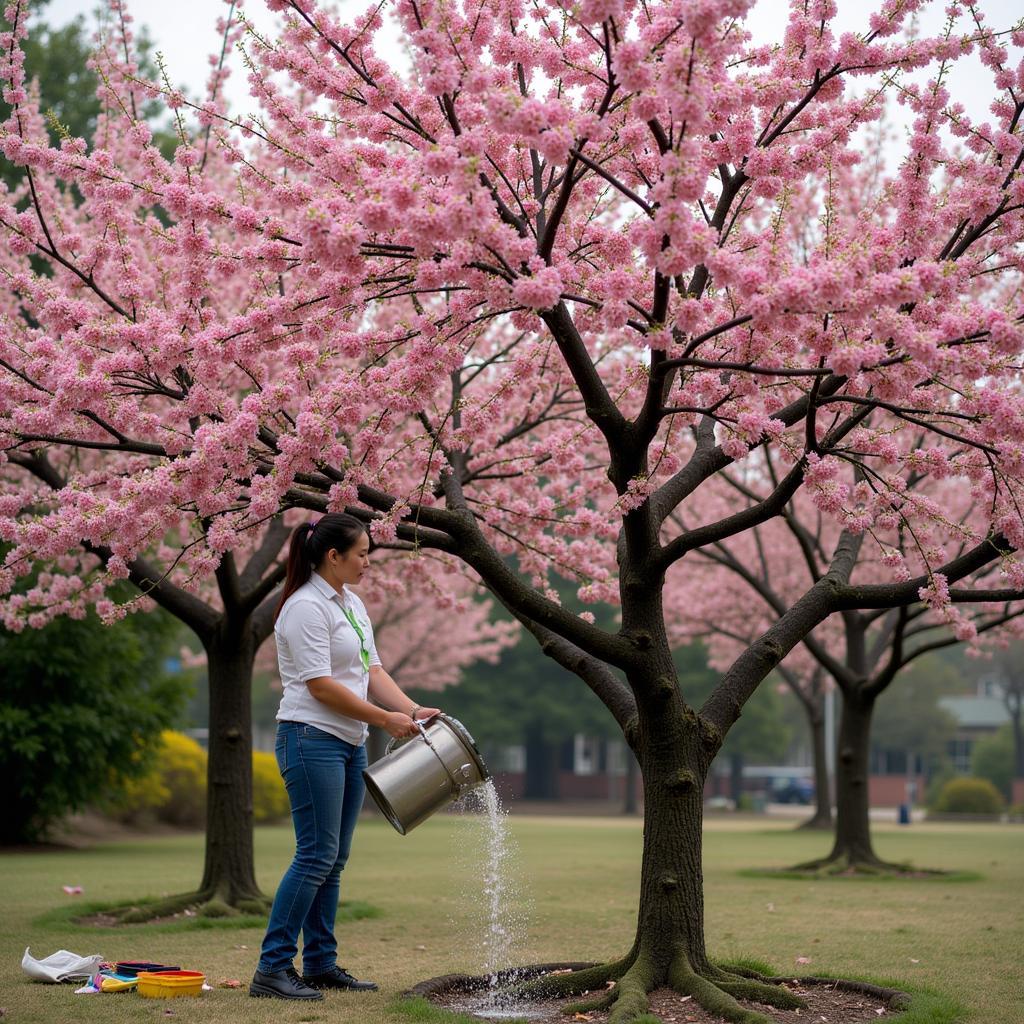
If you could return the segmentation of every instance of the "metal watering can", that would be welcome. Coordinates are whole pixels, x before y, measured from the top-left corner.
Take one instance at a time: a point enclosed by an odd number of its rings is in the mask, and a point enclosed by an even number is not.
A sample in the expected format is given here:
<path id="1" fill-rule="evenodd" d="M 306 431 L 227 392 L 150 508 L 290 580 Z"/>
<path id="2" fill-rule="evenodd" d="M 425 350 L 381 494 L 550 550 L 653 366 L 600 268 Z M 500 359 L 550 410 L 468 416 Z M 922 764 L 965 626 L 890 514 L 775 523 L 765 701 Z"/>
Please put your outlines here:
<path id="1" fill-rule="evenodd" d="M 440 808 L 457 799 L 466 791 L 489 779 L 490 775 L 468 730 L 458 720 L 440 713 L 427 723 L 417 722 L 420 734 L 407 741 L 392 739 L 387 745 L 384 756 L 366 769 L 363 774 L 367 789 L 386 818 L 401 835 L 406 834 Z"/>

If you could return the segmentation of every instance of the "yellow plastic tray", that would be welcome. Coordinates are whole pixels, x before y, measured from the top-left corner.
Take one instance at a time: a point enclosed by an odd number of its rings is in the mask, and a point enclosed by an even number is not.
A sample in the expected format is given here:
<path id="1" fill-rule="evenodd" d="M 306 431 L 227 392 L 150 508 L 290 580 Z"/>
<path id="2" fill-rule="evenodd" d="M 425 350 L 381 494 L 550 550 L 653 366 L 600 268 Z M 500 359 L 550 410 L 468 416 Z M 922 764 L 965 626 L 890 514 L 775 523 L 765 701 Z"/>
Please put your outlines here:
<path id="1" fill-rule="evenodd" d="M 139 972 L 137 990 L 140 995 L 149 998 L 169 998 L 195 996 L 200 996 L 205 977 L 201 972 L 189 971 L 175 971 L 171 972 Z"/>

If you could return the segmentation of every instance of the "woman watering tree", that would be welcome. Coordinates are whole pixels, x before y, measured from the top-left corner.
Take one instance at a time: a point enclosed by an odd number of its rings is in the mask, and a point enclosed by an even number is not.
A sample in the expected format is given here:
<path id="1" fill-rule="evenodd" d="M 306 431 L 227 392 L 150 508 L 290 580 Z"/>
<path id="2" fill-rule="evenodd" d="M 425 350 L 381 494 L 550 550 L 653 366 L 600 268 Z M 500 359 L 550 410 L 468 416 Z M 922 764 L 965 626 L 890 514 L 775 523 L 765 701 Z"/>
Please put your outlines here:
<path id="1" fill-rule="evenodd" d="M 419 708 L 385 671 L 376 652 L 372 627 L 362 601 L 350 590 L 368 570 L 370 541 L 362 522 L 347 514 L 333 513 L 295 529 L 290 544 L 286 581 L 276 620 L 275 635 L 283 691 L 275 751 L 289 797 L 296 837 L 296 853 L 277 890 L 250 995 L 305 1000 L 323 999 L 322 989 L 376 990 L 376 983 L 357 980 L 336 962 L 335 916 L 339 900 L 340 874 L 348 858 L 353 832 L 363 800 L 368 723 L 381 727 L 396 739 L 416 734 L 415 719 L 426 720 L 439 713 L 437 708 Z M 303 973 L 300 977 L 293 965 L 300 930 L 303 936 Z"/>

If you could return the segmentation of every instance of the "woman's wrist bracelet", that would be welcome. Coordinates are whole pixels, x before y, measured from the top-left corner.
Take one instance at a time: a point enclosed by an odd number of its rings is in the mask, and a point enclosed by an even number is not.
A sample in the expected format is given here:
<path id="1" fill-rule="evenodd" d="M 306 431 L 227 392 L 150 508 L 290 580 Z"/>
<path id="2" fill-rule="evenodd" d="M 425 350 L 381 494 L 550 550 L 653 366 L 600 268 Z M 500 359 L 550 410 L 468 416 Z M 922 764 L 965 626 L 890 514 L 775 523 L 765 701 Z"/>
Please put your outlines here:
<path id="1" fill-rule="evenodd" d="M 414 705 L 408 714 L 410 718 L 412 718 L 415 722 L 415 717 L 416 713 L 421 709 L 421 705 Z"/>

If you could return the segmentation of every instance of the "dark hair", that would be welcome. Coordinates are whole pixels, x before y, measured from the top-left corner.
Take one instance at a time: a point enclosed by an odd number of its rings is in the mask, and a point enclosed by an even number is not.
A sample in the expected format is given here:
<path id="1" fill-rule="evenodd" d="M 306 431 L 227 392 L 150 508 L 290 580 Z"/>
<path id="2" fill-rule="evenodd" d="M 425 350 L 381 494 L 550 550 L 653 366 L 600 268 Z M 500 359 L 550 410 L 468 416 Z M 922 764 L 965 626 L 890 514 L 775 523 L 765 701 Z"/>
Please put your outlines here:
<path id="1" fill-rule="evenodd" d="M 300 587 L 308 581 L 314 568 L 319 565 L 330 550 L 334 549 L 343 555 L 353 548 L 362 536 L 367 533 L 366 528 L 360 520 L 346 513 L 328 513 L 314 523 L 307 522 L 299 525 L 293 532 L 290 542 L 285 583 L 275 616 L 279 615 L 286 600 Z"/>

